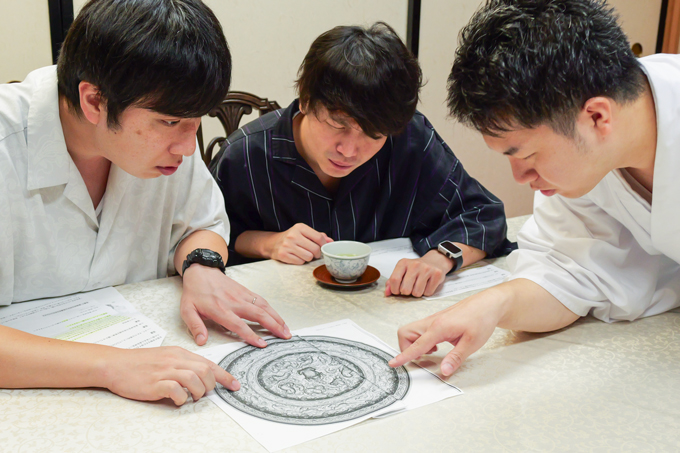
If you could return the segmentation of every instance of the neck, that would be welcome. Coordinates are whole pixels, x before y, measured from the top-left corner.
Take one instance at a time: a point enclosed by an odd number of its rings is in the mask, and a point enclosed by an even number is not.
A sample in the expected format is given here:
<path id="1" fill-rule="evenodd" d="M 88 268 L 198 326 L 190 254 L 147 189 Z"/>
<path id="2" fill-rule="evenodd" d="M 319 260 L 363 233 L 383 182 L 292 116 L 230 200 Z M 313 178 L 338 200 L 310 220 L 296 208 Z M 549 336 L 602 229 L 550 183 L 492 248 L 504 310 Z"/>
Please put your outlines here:
<path id="1" fill-rule="evenodd" d="M 645 89 L 643 94 L 635 101 L 629 105 L 624 105 L 620 112 L 620 127 L 625 133 L 620 134 L 621 138 L 618 148 L 623 151 L 620 168 L 626 168 L 630 175 L 651 192 L 653 188 L 654 167 L 657 142 L 657 125 L 655 105 L 650 85 L 645 80 Z"/>
<path id="2" fill-rule="evenodd" d="M 67 149 L 87 188 L 95 209 L 103 197 L 106 188 L 111 162 L 103 156 L 98 153 L 95 138 L 96 126 L 85 119 L 78 116 L 69 109 L 65 99 L 60 98 L 59 105 L 60 120 Z"/>

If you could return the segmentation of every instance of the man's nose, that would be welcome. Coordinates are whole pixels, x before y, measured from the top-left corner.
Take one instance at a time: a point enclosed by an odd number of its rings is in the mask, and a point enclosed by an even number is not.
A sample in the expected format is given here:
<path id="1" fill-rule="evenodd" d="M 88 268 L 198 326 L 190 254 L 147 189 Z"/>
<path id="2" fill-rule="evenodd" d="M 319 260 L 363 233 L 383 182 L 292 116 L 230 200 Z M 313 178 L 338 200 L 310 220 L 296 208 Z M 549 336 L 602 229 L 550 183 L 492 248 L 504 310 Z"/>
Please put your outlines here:
<path id="1" fill-rule="evenodd" d="M 349 158 L 353 157 L 359 153 L 360 146 L 357 140 L 352 139 L 348 140 L 344 140 L 337 144 L 336 149 L 339 153 L 343 155 L 344 157 Z"/>
<path id="2" fill-rule="evenodd" d="M 520 184 L 526 184 L 531 182 L 536 179 L 537 175 L 536 171 L 528 164 L 524 160 L 520 159 L 511 158 L 509 159 L 514 179 Z"/>
<path id="3" fill-rule="evenodd" d="M 200 118 L 194 118 L 190 119 L 186 119 L 182 127 L 180 138 L 177 144 L 173 147 L 172 152 L 176 154 L 180 154 L 187 157 L 192 155 L 195 151 L 197 147 L 197 131 L 200 124 Z"/>

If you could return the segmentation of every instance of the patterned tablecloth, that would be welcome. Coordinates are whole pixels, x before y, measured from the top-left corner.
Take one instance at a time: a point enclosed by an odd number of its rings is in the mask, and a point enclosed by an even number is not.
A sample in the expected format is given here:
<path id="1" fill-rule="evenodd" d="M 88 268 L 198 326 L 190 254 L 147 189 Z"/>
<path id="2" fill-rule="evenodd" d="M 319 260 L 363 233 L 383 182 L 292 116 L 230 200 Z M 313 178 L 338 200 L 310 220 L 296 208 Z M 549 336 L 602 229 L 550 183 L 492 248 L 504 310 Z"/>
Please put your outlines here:
<path id="1" fill-rule="evenodd" d="M 299 452 L 396 451 L 497 451 L 501 452 L 552 451 L 638 452 L 680 450 L 680 309 L 676 311 L 630 323 L 606 324 L 587 317 L 560 331 L 546 334 L 531 334 L 497 329 L 485 347 L 472 356 L 449 381 L 465 391 L 464 395 L 384 419 L 372 420 L 290 449 Z M 0 452 L 117 452 L 266 451 L 207 398 L 178 408 L 168 402 L 145 403 L 127 400 L 100 389 L 70 390 L 0 390 Z M 381 277 L 377 285 L 354 291 L 331 291 L 317 284 L 311 272 L 320 261 L 298 267 L 267 261 L 227 269 L 229 275 L 270 301 L 292 330 L 348 318 L 397 348 L 396 328 L 444 308 L 467 295 L 429 301 L 404 297 L 383 297 L 385 277 Z M 177 277 L 122 286 L 117 289 L 137 308 L 169 331 L 163 345 L 178 345 L 194 351 L 198 349 L 179 317 L 181 282 Z M 207 347 L 234 340 L 226 332 L 213 325 Z M 510 220 L 510 238 L 514 238 L 525 217 Z M 504 257 L 493 262 L 504 269 Z M 437 357 L 449 350 L 443 347 Z"/>

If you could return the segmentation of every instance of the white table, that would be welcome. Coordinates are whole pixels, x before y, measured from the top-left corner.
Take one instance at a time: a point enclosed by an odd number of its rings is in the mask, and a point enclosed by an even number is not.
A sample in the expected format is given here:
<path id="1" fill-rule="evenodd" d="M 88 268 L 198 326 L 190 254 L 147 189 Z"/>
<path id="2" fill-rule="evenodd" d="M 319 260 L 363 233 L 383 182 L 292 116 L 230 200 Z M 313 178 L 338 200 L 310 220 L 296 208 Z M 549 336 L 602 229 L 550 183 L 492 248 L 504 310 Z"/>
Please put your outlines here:
<path id="1" fill-rule="evenodd" d="M 561 331 L 547 334 L 531 334 L 497 329 L 485 347 L 469 358 L 450 381 L 465 391 L 464 395 L 381 420 L 372 420 L 287 450 L 300 452 L 395 451 L 497 451 L 501 452 L 558 451 L 680 451 L 680 311 L 676 311 L 630 323 L 605 324 L 588 317 Z M 126 400 L 101 389 L 73 390 L 0 390 L 0 452 L 119 452 L 266 451 L 207 398 L 178 408 L 169 402 L 146 403 Z M 311 272 L 318 262 L 298 267 L 267 261 L 230 268 L 228 274 L 268 300 L 293 329 L 349 318 L 395 347 L 397 327 L 446 307 L 467 295 L 430 301 L 403 297 L 383 298 L 385 276 L 373 287 L 355 291 L 331 291 L 316 284 Z M 198 350 L 179 316 L 180 282 L 177 277 L 118 287 L 123 296 L 169 332 L 163 345 L 178 345 L 191 350 Z M 234 340 L 213 325 L 207 347 Z M 525 218 L 509 220 L 511 239 Z M 504 257 L 493 263 L 505 268 Z"/>

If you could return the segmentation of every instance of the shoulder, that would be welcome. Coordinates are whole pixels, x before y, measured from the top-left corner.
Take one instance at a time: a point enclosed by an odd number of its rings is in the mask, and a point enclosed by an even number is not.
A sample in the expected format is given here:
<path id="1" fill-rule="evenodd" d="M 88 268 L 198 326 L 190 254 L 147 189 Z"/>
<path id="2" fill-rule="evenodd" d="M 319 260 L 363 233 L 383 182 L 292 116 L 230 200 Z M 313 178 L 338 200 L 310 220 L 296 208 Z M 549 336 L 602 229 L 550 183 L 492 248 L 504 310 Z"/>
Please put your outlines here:
<path id="1" fill-rule="evenodd" d="M 35 70 L 28 74 L 23 82 L 0 84 L 0 140 L 4 139 L 9 136 L 27 130 L 29 126 L 29 117 L 33 120 L 32 128 L 44 122 L 43 115 L 54 116 L 51 110 L 56 104 L 58 98 L 57 93 L 57 79 L 55 66 L 49 66 Z"/>
<path id="2" fill-rule="evenodd" d="M 27 121 L 31 95 L 31 83 L 23 82 L 22 83 L 0 84 L 0 141 L 11 135 L 24 130 L 27 126 Z"/>
<path id="3" fill-rule="evenodd" d="M 431 152 L 442 152 L 451 153 L 450 149 L 445 144 L 432 125 L 426 117 L 421 113 L 417 111 L 401 133 L 390 137 L 393 141 L 395 150 L 401 153 L 405 153 L 413 155 L 424 155 Z"/>
<path id="4" fill-rule="evenodd" d="M 447 167 L 451 167 L 457 160 L 451 150 L 439 135 L 426 117 L 421 113 L 417 111 L 416 112 L 405 128 L 400 134 L 388 137 L 388 142 L 392 143 L 392 155 L 397 161 L 401 161 L 404 165 L 412 165 L 421 161 L 423 166 L 435 165 L 442 168 Z"/>
<path id="5" fill-rule="evenodd" d="M 268 113 L 244 125 L 231 134 L 227 139 L 226 144 L 227 148 L 245 146 L 245 143 L 253 141 L 262 143 L 264 135 L 270 134 L 277 124 L 281 117 L 281 110 L 272 112 Z"/>

